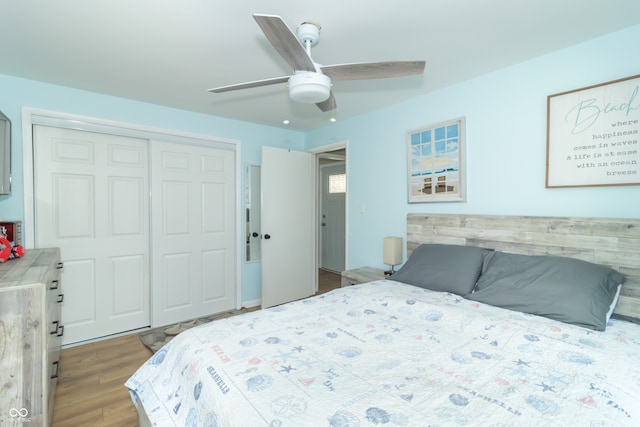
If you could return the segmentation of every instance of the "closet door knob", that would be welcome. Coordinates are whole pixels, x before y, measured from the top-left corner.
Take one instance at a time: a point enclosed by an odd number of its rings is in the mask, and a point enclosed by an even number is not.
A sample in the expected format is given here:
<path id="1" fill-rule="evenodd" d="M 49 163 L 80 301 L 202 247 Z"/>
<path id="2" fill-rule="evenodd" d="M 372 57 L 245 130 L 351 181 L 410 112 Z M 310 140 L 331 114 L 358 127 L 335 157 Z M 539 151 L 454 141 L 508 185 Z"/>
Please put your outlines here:
<path id="1" fill-rule="evenodd" d="M 268 240 L 272 237 L 268 234 L 265 234 L 264 237 L 264 239 Z"/>

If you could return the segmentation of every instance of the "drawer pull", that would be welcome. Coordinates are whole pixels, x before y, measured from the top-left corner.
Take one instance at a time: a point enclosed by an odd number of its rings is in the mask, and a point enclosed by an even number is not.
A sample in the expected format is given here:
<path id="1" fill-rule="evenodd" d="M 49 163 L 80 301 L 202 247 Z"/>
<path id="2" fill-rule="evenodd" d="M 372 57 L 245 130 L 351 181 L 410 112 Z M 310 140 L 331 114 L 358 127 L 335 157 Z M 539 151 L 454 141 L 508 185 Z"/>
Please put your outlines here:
<path id="1" fill-rule="evenodd" d="M 64 294 L 59 294 L 58 297 L 57 303 L 62 303 L 64 300 Z"/>
<path id="2" fill-rule="evenodd" d="M 56 361 L 51 364 L 53 364 L 55 368 L 55 373 L 49 377 L 51 378 L 49 379 L 53 379 L 58 378 L 59 374 L 59 365 L 60 365 L 59 361 Z"/>
<path id="3" fill-rule="evenodd" d="M 59 321 L 53 321 L 52 323 L 55 328 L 53 331 L 50 331 L 50 335 L 55 335 L 59 333 L 60 326 Z"/>
<path id="4" fill-rule="evenodd" d="M 59 280 L 52 280 L 51 282 L 51 286 L 48 288 L 51 290 L 57 290 L 59 287 Z"/>
<path id="5" fill-rule="evenodd" d="M 56 267 L 59 270 L 63 269 L 64 265 L 64 263 L 63 262 L 59 262 Z"/>
<path id="6" fill-rule="evenodd" d="M 57 337 L 62 337 L 64 333 L 64 325 L 60 325 L 58 335 L 57 333 Z"/>

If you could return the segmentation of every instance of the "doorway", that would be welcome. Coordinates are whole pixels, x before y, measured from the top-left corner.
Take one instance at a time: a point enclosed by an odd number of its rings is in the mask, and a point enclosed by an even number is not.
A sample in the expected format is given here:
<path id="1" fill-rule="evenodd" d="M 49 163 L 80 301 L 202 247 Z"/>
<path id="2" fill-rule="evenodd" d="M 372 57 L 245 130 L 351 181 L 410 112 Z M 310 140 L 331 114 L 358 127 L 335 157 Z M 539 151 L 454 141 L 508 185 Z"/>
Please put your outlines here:
<path id="1" fill-rule="evenodd" d="M 346 189 L 346 174 L 344 161 L 320 165 L 320 183 L 319 187 L 320 195 L 320 268 L 336 273 L 340 273 L 344 270 L 345 264 L 345 211 Z"/>
<path id="2" fill-rule="evenodd" d="M 317 250 L 318 268 L 318 292 L 325 292 L 340 286 L 340 273 L 346 269 L 347 233 L 346 225 L 347 175 L 347 153 L 346 142 L 333 146 L 327 147 L 323 150 L 316 153 L 317 163 L 317 178 L 318 210 L 317 214 L 318 230 L 318 246 Z"/>

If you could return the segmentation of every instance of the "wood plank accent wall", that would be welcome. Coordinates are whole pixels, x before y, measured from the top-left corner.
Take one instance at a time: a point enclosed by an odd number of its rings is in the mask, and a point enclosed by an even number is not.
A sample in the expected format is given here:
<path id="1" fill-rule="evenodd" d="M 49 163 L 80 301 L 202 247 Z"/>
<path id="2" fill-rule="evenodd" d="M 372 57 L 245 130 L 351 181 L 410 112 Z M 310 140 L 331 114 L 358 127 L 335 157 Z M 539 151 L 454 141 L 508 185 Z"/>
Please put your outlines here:
<path id="1" fill-rule="evenodd" d="M 407 252 L 408 256 L 419 244 L 426 243 L 451 244 L 484 247 L 506 252 L 530 255 L 551 255 L 575 258 L 610 267 L 625 275 L 626 279 L 621 291 L 621 295 L 615 313 L 640 320 L 640 219 L 590 218 L 515 216 L 464 215 L 446 214 L 418 214 L 410 213 L 407 217 Z"/>

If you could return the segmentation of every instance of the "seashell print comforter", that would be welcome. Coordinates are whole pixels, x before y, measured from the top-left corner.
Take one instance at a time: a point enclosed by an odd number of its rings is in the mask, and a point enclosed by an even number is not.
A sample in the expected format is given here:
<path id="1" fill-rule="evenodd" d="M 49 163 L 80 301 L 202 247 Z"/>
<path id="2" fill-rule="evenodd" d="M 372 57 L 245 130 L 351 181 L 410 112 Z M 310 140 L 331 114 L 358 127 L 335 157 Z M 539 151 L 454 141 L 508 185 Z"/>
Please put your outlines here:
<path id="1" fill-rule="evenodd" d="M 383 280 L 335 290 L 320 296 L 209 323 L 183 332 L 156 353 L 125 383 L 134 401 L 142 406 L 153 425 L 161 426 L 446 426 L 477 425 L 496 426 L 640 426 L 640 325 L 613 319 L 602 333 L 536 316 L 506 310 L 463 299 L 453 294 L 434 292 L 396 282 Z"/>

